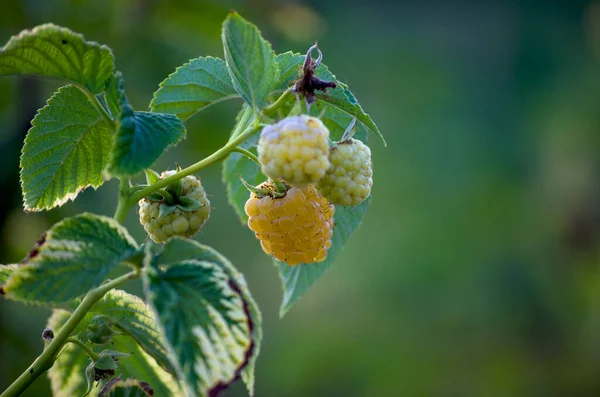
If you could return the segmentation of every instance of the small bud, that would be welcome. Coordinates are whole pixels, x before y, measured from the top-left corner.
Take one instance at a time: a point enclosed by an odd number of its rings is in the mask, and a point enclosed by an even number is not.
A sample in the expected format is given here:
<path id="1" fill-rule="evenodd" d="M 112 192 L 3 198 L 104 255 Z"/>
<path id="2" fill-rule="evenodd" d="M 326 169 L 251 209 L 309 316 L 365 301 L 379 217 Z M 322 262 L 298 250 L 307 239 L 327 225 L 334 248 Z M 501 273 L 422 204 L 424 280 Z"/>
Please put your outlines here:
<path id="1" fill-rule="evenodd" d="M 52 329 L 48 328 L 45 328 L 42 334 L 42 338 L 47 342 L 51 342 L 52 341 L 54 337 L 54 333 Z"/>

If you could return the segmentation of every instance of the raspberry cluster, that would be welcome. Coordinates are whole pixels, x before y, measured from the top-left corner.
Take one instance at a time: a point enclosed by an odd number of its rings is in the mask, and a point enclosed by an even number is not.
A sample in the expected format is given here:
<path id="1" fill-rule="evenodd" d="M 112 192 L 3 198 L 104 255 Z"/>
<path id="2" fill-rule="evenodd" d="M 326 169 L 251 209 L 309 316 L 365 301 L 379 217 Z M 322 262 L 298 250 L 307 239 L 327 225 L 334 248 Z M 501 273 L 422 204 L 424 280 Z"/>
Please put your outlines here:
<path id="1" fill-rule="evenodd" d="M 199 179 L 193 176 L 187 176 L 181 179 L 181 190 L 179 196 L 174 197 L 174 203 L 168 203 L 164 200 L 154 200 L 150 198 L 145 198 L 139 201 L 139 211 L 140 221 L 149 236 L 156 242 L 164 242 L 170 237 L 175 235 L 187 237 L 191 237 L 198 232 L 210 216 L 210 203 L 202 186 Z M 178 202 L 182 202 L 181 198 L 190 198 L 196 200 L 201 205 L 195 209 L 188 209 L 182 205 L 177 205 Z M 177 172 L 172 170 L 163 172 L 160 176 L 161 180 Z M 169 213 L 162 215 L 166 206 L 174 207 Z"/>
<path id="2" fill-rule="evenodd" d="M 272 255 L 278 260 L 286 263 L 291 266 L 303 263 L 311 263 L 320 262 L 324 260 L 331 245 L 334 223 L 333 217 L 335 209 L 317 190 L 312 184 L 305 187 L 292 187 L 288 189 L 283 197 L 274 197 L 268 194 L 261 197 L 253 193 L 245 205 L 245 212 L 249 216 L 248 225 L 258 238 L 265 253 Z M 259 188 L 270 190 L 275 188 L 268 182 L 262 184 Z"/>

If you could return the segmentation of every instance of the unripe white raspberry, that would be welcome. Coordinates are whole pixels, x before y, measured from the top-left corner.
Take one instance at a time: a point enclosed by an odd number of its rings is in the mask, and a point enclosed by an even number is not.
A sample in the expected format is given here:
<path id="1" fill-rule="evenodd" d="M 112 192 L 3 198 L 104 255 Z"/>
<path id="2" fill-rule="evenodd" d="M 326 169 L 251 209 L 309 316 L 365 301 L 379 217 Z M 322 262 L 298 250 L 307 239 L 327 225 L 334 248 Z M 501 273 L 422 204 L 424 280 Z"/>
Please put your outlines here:
<path id="1" fill-rule="evenodd" d="M 276 180 L 282 179 L 292 185 L 301 187 L 321 180 L 330 166 L 328 157 L 329 149 L 329 129 L 317 118 L 305 115 L 287 117 L 275 124 L 264 127 L 259 140 L 258 149 L 259 160 L 261 164 L 262 172 L 269 177 Z"/>

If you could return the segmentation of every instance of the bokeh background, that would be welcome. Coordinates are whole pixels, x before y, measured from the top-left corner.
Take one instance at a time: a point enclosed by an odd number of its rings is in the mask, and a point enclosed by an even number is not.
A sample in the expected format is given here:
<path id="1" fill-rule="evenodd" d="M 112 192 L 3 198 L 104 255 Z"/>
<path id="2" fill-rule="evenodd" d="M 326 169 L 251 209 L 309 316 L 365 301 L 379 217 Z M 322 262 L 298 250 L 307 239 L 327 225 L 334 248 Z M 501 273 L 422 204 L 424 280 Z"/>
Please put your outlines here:
<path id="1" fill-rule="evenodd" d="M 259 26 L 276 50 L 304 52 L 316 39 L 324 53 L 324 61 L 341 80 L 346 81 L 389 141 L 387 149 L 372 138 L 375 173 L 372 204 L 363 223 L 333 267 L 283 319 L 277 318 L 282 289 L 276 271 L 249 230 L 240 224 L 228 204 L 217 164 L 200 173 L 215 209 L 199 240 L 220 250 L 243 271 L 264 314 L 264 344 L 257 368 L 256 396 L 347 396 L 492 396 L 600 396 L 600 1 L 442 1 L 296 1 L 0 0 L 0 43 L 22 30 L 47 21 L 66 26 L 114 49 L 118 69 L 124 73 L 128 95 L 137 110 L 146 110 L 157 84 L 178 66 L 199 55 L 222 56 L 219 26 L 231 7 Z M 0 263 L 19 262 L 42 232 L 62 218 L 84 211 L 113 215 L 117 186 L 115 180 L 81 195 L 77 201 L 45 213 L 23 214 L 18 179 L 18 153 L 35 112 L 59 85 L 35 79 L 0 78 Z M 42 351 L 41 335 L 49 309 L 0 300 L 0 390 L 4 389 Z M 210 154 L 226 142 L 239 103 L 229 102 L 208 109 L 189 121 L 187 142 L 169 150 L 155 169 L 172 168 L 174 160 L 186 166 Z M 48 380 L 42 376 L 25 395 L 49 396 Z M 145 238 L 132 210 L 126 224 L 139 240 Z M 226 396 L 247 396 L 240 382 L 226 392 Z M 129 291 L 139 292 L 140 286 L 130 282 Z"/>

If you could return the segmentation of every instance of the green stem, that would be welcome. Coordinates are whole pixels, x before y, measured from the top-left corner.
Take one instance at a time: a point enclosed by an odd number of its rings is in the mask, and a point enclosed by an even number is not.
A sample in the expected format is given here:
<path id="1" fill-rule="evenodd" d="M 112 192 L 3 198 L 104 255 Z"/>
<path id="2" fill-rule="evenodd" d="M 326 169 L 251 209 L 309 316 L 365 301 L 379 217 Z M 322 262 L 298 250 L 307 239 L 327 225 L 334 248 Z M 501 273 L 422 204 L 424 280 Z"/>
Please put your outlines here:
<path id="1" fill-rule="evenodd" d="M 85 351 L 88 356 L 94 361 L 98 360 L 99 356 L 85 344 L 81 341 L 78 339 L 73 337 L 69 337 L 68 339 L 67 337 L 66 343 L 71 343 L 76 345 Z"/>
<path id="2" fill-rule="evenodd" d="M 79 323 L 94 305 L 99 300 L 110 290 L 130 280 L 138 277 L 138 272 L 134 271 L 121 276 L 89 291 L 67 321 L 41 354 L 0 396 L 1 397 L 12 397 L 20 395 L 26 388 L 42 374 L 46 371 L 51 368 L 57 355 Z"/>
<path id="3" fill-rule="evenodd" d="M 242 154 L 248 158 L 253 161 L 260 166 L 259 158 L 249 151 L 240 147 L 236 147 L 231 151 L 233 152 L 237 152 Z"/>
<path id="4" fill-rule="evenodd" d="M 291 89 L 287 89 L 273 104 L 263 109 L 262 113 L 267 116 L 269 117 L 273 117 L 277 115 L 277 110 L 283 107 L 283 106 L 288 99 L 293 93 Z"/>
<path id="5" fill-rule="evenodd" d="M 124 178 L 120 180 L 120 185 L 118 202 L 116 211 L 114 217 L 116 221 L 122 224 L 125 220 L 127 215 L 130 208 L 128 197 L 128 189 L 127 180 L 128 179 Z"/>
<path id="6" fill-rule="evenodd" d="M 192 174 L 220 160 L 228 155 L 241 143 L 256 133 L 262 126 L 260 123 L 257 127 L 253 125 L 247 128 L 234 139 L 229 141 L 225 146 L 215 152 L 211 155 L 196 163 L 174 174 L 140 190 L 132 194 L 129 198 L 129 204 L 134 203 L 147 196 L 155 191 L 175 182 L 184 177 Z"/>
<path id="7" fill-rule="evenodd" d="M 247 106 L 246 107 L 235 127 L 232 133 L 228 142 L 230 142 L 239 136 L 247 126 L 249 121 L 253 114 L 253 111 L 251 107 Z"/>

